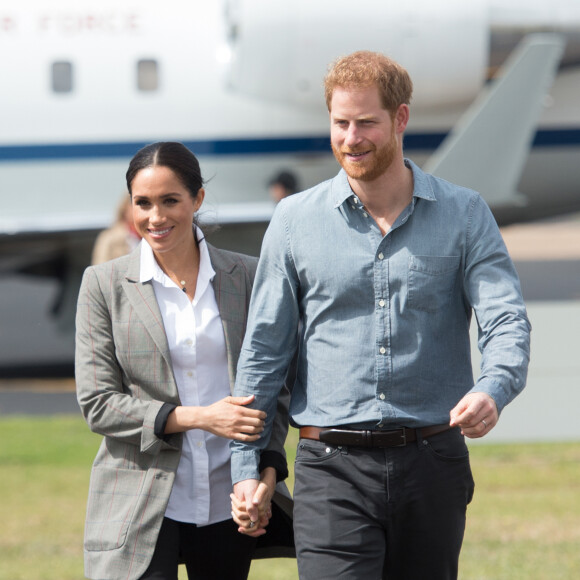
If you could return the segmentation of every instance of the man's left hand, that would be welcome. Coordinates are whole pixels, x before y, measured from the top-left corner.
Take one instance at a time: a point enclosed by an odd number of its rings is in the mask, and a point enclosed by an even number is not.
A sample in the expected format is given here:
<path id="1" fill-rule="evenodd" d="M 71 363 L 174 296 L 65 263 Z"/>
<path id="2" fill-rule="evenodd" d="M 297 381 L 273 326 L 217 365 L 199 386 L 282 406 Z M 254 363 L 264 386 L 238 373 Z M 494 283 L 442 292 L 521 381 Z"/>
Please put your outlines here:
<path id="1" fill-rule="evenodd" d="M 464 436 L 471 438 L 479 438 L 485 435 L 497 424 L 499 415 L 496 404 L 492 397 L 485 393 L 479 392 L 466 394 L 450 412 L 450 425 L 453 427 L 460 427 Z"/>
<path id="2" fill-rule="evenodd" d="M 260 481 L 250 479 L 241 481 L 234 485 L 234 493 L 230 495 L 232 502 L 232 517 L 239 526 L 238 530 L 241 534 L 257 537 L 266 533 L 265 529 L 272 515 L 271 501 L 274 494 L 276 483 L 276 470 L 272 467 L 267 467 L 261 473 Z"/>

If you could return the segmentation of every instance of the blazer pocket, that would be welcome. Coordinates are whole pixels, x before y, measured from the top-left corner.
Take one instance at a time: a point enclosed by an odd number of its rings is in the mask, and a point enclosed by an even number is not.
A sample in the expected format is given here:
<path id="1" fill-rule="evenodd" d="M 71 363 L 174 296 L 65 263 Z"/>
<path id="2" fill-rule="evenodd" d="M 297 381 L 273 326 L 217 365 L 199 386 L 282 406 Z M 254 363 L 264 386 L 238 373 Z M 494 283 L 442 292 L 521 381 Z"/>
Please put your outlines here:
<path id="1" fill-rule="evenodd" d="M 89 491 L 85 529 L 85 550 L 90 551 L 104 551 L 118 549 L 125 543 L 128 531 L 135 514 L 135 510 L 142 493 L 143 486 L 147 472 L 138 470 L 97 467 L 92 469 Z"/>

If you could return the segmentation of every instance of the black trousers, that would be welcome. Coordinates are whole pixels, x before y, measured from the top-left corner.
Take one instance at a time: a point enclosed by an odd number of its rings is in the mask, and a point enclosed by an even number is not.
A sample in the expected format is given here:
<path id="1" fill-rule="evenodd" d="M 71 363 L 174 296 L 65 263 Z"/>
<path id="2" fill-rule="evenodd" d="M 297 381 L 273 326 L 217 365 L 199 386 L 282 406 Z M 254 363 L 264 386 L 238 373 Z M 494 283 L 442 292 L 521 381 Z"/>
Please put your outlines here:
<path id="1" fill-rule="evenodd" d="M 300 440 L 295 464 L 294 527 L 300 580 L 456 580 L 458 573 L 458 560 L 464 534 L 467 504 L 471 501 L 474 489 L 467 448 L 459 430 L 453 429 L 426 439 L 420 438 L 404 447 L 383 449 L 337 446 L 304 439 Z"/>
<path id="2" fill-rule="evenodd" d="M 257 540 L 243 535 L 237 531 L 238 526 L 231 519 L 212 525 L 199 527 L 194 524 L 184 523 L 164 518 L 151 562 L 141 580 L 178 580 L 178 563 L 185 563 L 189 580 L 246 580 L 249 572 L 252 556 Z"/>

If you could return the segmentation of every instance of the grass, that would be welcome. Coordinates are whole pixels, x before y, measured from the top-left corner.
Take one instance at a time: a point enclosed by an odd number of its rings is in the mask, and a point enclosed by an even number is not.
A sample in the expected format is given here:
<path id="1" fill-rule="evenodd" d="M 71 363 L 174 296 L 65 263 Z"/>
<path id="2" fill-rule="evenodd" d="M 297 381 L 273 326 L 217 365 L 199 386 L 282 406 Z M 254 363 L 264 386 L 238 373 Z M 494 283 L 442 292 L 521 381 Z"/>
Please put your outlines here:
<path id="1" fill-rule="evenodd" d="M 580 576 L 580 443 L 553 443 L 549 444 L 479 445 L 471 447 L 472 466 L 476 483 L 475 498 L 468 511 L 468 524 L 460 566 L 460 579 L 467 580 L 570 580 Z M 90 466 L 101 437 L 91 434 L 81 418 L 64 416 L 45 418 L 10 417 L 0 420 L 0 523 L 0 580 L 77 580 L 82 577 L 82 535 Z M 252 580 L 297 580 L 295 560 L 277 559 L 254 562 L 250 576 Z M 293 431 L 288 444 L 289 460 L 293 460 L 296 435 Z"/>

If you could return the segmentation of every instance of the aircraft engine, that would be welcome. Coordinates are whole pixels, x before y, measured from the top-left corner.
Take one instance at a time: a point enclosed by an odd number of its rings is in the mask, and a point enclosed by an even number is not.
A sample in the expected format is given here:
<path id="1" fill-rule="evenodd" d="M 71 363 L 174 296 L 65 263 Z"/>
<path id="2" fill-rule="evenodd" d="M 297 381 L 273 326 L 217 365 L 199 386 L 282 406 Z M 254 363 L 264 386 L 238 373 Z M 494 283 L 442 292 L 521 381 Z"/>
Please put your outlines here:
<path id="1" fill-rule="evenodd" d="M 330 62 L 343 55 L 362 49 L 384 52 L 407 68 L 415 84 L 413 108 L 449 105 L 471 101 L 485 81 L 489 50 L 489 20 L 485 0 L 449 0 L 444 6 L 431 0 L 400 2 L 381 0 L 361 0 L 345 3 L 328 0 L 294 0 L 290 1 L 254 0 L 230 0 L 225 3 L 229 54 L 226 78 L 229 87 L 240 94 L 304 106 L 324 106 L 322 80 Z"/>

